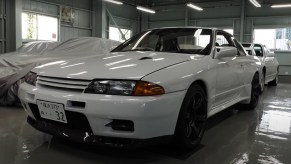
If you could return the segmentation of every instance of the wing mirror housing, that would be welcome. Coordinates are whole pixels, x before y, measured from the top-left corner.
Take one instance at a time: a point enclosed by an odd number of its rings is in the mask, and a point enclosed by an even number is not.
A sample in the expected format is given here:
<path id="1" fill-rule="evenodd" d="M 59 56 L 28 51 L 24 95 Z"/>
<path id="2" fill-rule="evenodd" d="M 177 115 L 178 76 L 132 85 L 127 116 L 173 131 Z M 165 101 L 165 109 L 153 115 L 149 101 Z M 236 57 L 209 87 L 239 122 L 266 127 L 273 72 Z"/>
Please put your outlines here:
<path id="1" fill-rule="evenodd" d="M 228 57 L 235 57 L 238 53 L 238 51 L 236 47 L 216 47 L 214 58 L 218 59 Z"/>

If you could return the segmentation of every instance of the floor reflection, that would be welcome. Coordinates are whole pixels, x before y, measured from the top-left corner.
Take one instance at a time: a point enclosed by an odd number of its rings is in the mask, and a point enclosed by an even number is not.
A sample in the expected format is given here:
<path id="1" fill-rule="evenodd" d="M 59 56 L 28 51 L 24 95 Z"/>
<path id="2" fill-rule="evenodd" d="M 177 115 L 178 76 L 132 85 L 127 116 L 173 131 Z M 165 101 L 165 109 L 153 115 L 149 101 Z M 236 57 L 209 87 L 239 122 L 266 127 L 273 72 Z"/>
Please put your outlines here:
<path id="1" fill-rule="evenodd" d="M 241 153 L 238 157 L 234 159 L 231 163 L 252 163 L 271 164 L 290 163 L 291 161 L 289 157 L 289 151 L 291 147 L 290 143 L 291 139 L 290 133 L 291 123 L 291 93 L 287 97 L 285 93 L 290 92 L 290 84 L 288 87 L 279 85 L 278 88 L 273 87 L 269 87 L 267 91 L 263 94 L 261 102 L 257 109 L 258 115 L 257 119 L 258 121 L 254 132 L 253 133 L 254 137 L 252 139 L 250 136 L 249 146 L 245 153 Z"/>
<path id="2" fill-rule="evenodd" d="M 19 164 L 23 163 L 26 164 L 76 163 L 88 164 L 93 163 L 155 163 L 181 163 L 210 164 L 217 163 L 222 164 L 226 163 L 241 164 L 246 163 L 255 164 L 260 163 L 264 164 L 283 163 L 291 163 L 290 153 L 291 147 L 291 136 L 290 132 L 291 120 L 291 95 L 284 94 L 291 92 L 291 85 L 280 85 L 277 87 L 267 87 L 260 100 L 258 107 L 254 110 L 239 110 L 234 106 L 212 117 L 208 120 L 207 129 L 200 146 L 191 151 L 180 150 L 168 145 L 159 145 L 147 147 L 140 149 L 117 149 L 78 144 L 55 138 L 37 131 L 31 127 L 26 122 L 26 115 L 24 111 L 18 108 L 12 109 L 0 108 L 0 163 L 7 164 L 14 163 Z"/>

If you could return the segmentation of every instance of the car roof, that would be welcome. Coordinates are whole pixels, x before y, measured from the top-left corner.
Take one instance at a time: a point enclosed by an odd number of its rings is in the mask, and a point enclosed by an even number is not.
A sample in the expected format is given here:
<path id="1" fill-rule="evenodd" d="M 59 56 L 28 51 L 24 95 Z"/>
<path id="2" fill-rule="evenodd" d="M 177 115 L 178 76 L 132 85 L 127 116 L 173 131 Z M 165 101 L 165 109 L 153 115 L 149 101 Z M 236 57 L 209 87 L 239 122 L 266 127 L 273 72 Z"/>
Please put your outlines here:
<path id="1" fill-rule="evenodd" d="M 223 30 L 223 29 L 216 28 L 206 27 L 192 26 L 174 26 L 172 27 L 166 27 L 156 28 L 152 28 L 145 31 L 147 31 L 161 29 L 168 29 L 179 28 L 183 28 L 181 29 L 185 28 L 183 29 L 188 28 L 195 28 L 206 29 L 214 31 L 221 30 L 225 32 L 231 36 L 233 37 L 233 34 L 228 33 L 228 32 Z"/>
<path id="2" fill-rule="evenodd" d="M 214 28 L 206 27 L 192 26 L 174 26 L 172 27 L 165 27 L 157 28 L 147 29 L 149 30 L 164 29 L 179 28 L 199 28 L 203 29 L 216 30 L 221 30 L 223 29 Z"/>

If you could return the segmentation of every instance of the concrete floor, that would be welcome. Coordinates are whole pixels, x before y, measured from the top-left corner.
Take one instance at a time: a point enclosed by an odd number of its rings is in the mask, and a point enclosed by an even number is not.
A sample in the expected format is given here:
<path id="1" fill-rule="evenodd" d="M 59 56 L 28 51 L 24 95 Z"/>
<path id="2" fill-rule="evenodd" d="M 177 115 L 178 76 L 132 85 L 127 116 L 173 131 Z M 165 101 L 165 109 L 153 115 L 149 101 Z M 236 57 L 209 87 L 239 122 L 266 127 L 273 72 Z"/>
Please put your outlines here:
<path id="1" fill-rule="evenodd" d="M 237 163 L 235 164 L 248 163 L 254 164 L 259 163 L 291 163 L 291 158 L 290 154 L 291 148 L 291 136 L 290 132 L 291 122 L 291 84 L 281 84 L 276 87 L 267 87 L 260 100 L 258 107 L 253 111 L 240 111 L 233 108 L 224 111 L 216 115 L 208 120 L 208 129 L 205 134 L 201 144 L 196 150 L 189 152 L 181 151 L 169 146 L 159 145 L 136 150 L 127 150 L 97 147 L 77 144 L 53 138 L 50 136 L 35 130 L 26 123 L 26 113 L 20 108 L 0 108 L 0 164 L 19 164 L 23 163 L 38 164 L 52 164 L 56 163 L 71 164 L 80 163 L 84 164 L 93 163 L 135 163 L 158 163 L 169 164 L 173 163 L 220 164 Z"/>

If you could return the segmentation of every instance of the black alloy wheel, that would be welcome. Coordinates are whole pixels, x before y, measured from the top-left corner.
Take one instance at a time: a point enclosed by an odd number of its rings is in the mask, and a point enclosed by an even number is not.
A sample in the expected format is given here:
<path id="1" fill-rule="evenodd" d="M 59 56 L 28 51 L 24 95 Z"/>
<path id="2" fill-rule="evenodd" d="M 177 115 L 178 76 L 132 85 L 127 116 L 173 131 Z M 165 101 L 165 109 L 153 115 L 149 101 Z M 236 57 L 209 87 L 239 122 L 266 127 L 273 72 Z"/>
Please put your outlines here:
<path id="1" fill-rule="evenodd" d="M 184 99 L 176 127 L 175 135 L 176 143 L 181 147 L 188 149 L 192 149 L 196 147 L 200 142 L 203 136 L 205 129 L 207 117 L 207 100 L 205 92 L 201 86 L 195 84 L 194 85 L 190 87 Z"/>
<path id="2" fill-rule="evenodd" d="M 244 109 L 251 110 L 255 109 L 258 104 L 260 95 L 261 87 L 260 81 L 259 79 L 259 75 L 260 74 L 256 73 L 253 78 L 252 83 L 251 90 L 251 94 L 250 103 L 248 104 L 241 104 L 241 108 Z"/>

